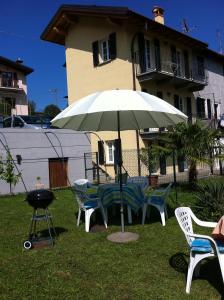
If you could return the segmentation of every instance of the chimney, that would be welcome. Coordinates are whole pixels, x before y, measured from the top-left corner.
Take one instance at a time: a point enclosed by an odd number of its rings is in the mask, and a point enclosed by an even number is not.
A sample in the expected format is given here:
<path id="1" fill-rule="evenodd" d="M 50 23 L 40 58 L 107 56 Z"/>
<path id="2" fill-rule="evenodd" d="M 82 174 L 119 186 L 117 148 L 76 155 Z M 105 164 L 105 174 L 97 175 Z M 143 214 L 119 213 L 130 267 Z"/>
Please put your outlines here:
<path id="1" fill-rule="evenodd" d="M 154 6 L 152 12 L 154 15 L 154 21 L 158 22 L 159 23 L 164 25 L 164 9 L 158 6 Z"/>
<path id="2" fill-rule="evenodd" d="M 21 64 L 23 63 L 23 60 L 21 58 L 17 58 L 16 63 Z"/>

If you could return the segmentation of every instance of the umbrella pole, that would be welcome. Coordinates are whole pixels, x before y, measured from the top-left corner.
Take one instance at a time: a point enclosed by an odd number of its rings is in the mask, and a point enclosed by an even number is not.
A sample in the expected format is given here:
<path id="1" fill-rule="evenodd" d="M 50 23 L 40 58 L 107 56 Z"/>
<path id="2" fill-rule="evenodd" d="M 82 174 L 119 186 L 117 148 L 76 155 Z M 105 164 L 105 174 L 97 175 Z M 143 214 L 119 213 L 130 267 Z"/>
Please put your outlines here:
<path id="1" fill-rule="evenodd" d="M 118 110 L 117 114 L 118 130 L 119 148 L 120 146 L 120 148 L 118 152 L 120 153 L 120 156 L 118 160 L 119 170 L 119 171 L 120 193 L 121 205 L 120 205 L 121 223 L 121 229 L 123 233 L 125 231 L 124 226 L 124 214 L 123 201 L 123 197 L 122 180 L 122 159 L 121 146 L 120 129 L 120 115 Z"/>

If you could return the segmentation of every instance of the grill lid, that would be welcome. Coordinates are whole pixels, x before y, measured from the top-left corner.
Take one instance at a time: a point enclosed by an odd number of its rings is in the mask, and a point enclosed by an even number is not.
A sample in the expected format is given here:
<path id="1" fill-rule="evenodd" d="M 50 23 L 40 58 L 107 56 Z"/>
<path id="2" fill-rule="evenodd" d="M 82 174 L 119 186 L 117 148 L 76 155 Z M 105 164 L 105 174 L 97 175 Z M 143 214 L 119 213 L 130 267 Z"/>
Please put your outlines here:
<path id="1" fill-rule="evenodd" d="M 42 208 L 46 209 L 51 203 L 55 198 L 54 194 L 50 191 L 45 189 L 41 189 L 37 190 L 34 190 L 28 193 L 26 199 L 26 200 L 29 204 L 30 205 L 36 209 L 38 208 Z"/>

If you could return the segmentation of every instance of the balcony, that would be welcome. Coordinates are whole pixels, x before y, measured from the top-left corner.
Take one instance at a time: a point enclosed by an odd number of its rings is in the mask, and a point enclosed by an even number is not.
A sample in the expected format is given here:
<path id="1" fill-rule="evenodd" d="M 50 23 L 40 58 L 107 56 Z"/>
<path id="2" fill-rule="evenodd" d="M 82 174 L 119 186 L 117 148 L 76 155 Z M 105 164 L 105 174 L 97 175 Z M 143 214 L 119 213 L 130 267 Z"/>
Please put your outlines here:
<path id="1" fill-rule="evenodd" d="M 139 51 L 135 53 L 136 72 L 136 76 L 140 83 L 152 80 L 156 81 L 156 85 L 173 85 L 177 89 L 186 89 L 192 92 L 201 90 L 206 85 L 208 81 L 207 72 L 204 68 L 200 70 L 200 74 L 198 71 L 198 67 L 197 62 L 187 65 L 182 61 L 175 63 L 162 57 L 156 59 L 154 55 L 150 55 L 150 62 L 147 62 L 146 55 L 139 55 Z"/>
<path id="2" fill-rule="evenodd" d="M 7 92 L 11 91 L 10 92 L 16 91 L 14 92 L 22 91 L 22 88 L 19 86 L 18 81 L 19 80 L 10 79 L 6 79 L 2 77 L 0 77 L 0 91 L 5 92 L 3 91 Z"/>

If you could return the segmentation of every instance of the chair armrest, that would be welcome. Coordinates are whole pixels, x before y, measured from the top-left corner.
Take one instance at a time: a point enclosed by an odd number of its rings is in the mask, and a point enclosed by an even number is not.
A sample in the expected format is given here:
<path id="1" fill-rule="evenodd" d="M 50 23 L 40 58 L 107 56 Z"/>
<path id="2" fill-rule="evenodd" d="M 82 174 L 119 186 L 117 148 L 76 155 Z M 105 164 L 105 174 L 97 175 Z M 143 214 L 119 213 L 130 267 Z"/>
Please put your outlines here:
<path id="1" fill-rule="evenodd" d="M 192 218 L 196 224 L 200 225 L 199 226 L 212 228 L 216 227 L 217 223 L 218 222 L 211 222 L 203 221 L 199 219 L 193 214 L 192 215 L 191 214 Z"/>

